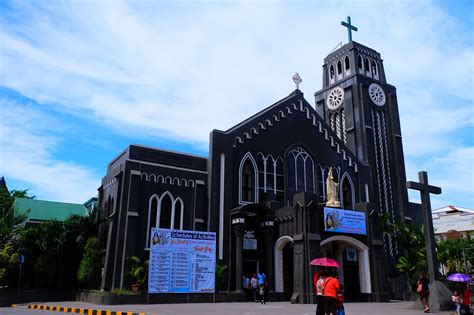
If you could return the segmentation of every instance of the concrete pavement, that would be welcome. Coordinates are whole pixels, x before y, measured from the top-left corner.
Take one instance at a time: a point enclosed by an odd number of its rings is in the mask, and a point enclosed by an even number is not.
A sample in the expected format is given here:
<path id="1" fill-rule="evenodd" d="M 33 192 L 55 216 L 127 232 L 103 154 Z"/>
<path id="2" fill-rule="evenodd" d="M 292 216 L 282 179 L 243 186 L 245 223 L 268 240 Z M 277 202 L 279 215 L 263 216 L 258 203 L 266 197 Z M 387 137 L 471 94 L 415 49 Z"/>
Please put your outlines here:
<path id="1" fill-rule="evenodd" d="M 311 315 L 315 314 L 316 305 L 296 304 L 293 305 L 288 302 L 275 302 L 264 305 L 257 303 L 250 302 L 240 303 L 228 303 L 170 304 L 138 305 L 116 305 L 110 306 L 93 304 L 78 302 L 49 302 L 44 304 L 64 307 L 87 308 L 128 312 L 144 312 L 148 315 L 169 315 L 173 314 L 186 315 L 206 315 L 210 314 L 239 315 L 291 315 L 295 314 L 304 315 Z M 418 315 L 425 314 L 421 311 L 412 309 L 413 302 L 397 302 L 386 303 L 345 303 L 346 315 Z M 14 308 L 0 308 L 0 315 L 18 315 L 61 314 L 61 312 L 52 311 L 34 310 L 27 309 L 25 305 L 18 305 Z M 433 312 L 433 314 L 441 314 L 446 315 L 454 313 L 452 312 Z"/>

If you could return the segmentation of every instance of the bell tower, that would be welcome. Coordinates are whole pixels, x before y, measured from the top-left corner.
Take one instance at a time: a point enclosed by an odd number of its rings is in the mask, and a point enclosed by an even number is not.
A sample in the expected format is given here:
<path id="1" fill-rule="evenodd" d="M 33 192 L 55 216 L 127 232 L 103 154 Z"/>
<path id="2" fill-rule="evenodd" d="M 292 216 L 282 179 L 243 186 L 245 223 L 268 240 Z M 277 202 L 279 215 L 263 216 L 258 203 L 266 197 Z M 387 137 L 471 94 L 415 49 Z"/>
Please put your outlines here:
<path id="1" fill-rule="evenodd" d="M 315 93 L 315 106 L 318 113 L 342 141 L 349 150 L 358 157 L 359 161 L 370 168 L 370 174 L 366 178 L 360 177 L 360 187 L 365 187 L 365 197 L 361 201 L 372 202 L 378 205 L 381 212 L 389 214 L 391 221 L 403 220 L 408 210 L 408 199 L 405 184 L 406 180 L 399 113 L 397 101 L 396 88 L 387 83 L 382 59 L 379 53 L 375 50 L 353 41 L 351 31 L 358 29 L 350 24 L 350 17 L 347 22 L 341 22 L 344 26 L 348 27 L 349 37 L 349 42 L 331 53 L 324 59 L 323 72 L 323 86 L 321 90 Z M 385 242 L 386 253 L 390 256 L 397 255 L 397 249 L 390 237 L 386 237 Z"/>

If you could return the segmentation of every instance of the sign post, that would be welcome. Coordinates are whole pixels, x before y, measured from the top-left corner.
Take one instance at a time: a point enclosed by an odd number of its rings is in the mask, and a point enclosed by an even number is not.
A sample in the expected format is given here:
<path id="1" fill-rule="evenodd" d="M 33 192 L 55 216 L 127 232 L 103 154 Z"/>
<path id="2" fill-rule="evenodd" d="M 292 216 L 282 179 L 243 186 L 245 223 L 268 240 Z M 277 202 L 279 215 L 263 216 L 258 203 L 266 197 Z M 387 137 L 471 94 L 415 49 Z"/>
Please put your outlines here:
<path id="1" fill-rule="evenodd" d="M 148 293 L 214 293 L 215 289 L 216 236 L 215 232 L 207 232 L 176 230 L 153 228 L 152 230 L 150 244 L 150 259 Z"/>

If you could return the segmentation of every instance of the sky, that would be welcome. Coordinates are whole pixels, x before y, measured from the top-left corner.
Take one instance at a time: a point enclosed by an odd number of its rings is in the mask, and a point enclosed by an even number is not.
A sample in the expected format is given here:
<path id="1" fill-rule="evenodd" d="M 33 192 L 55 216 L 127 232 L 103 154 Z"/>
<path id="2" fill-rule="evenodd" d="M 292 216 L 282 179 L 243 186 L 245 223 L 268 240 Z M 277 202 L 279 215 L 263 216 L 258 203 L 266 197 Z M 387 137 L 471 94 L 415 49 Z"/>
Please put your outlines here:
<path id="1" fill-rule="evenodd" d="M 338 45 L 347 42 L 347 31 L 339 23 L 349 15 L 359 32 L 353 33 L 353 40 L 377 50 L 382 56 L 388 84 L 396 85 L 402 130 L 407 180 L 418 180 L 418 171 L 427 170 L 430 184 L 442 187 L 443 194 L 431 197 L 434 210 L 449 204 L 474 209 L 474 53 L 474 1 L 308 1 L 0 1 L 0 176 L 5 176 L 9 189 L 27 189 L 39 199 L 81 203 L 96 195 L 108 163 L 130 144 L 140 144 L 204 156 L 208 156 L 209 134 L 213 129 L 225 130 L 283 98 L 294 90 L 293 75 L 297 71 L 303 80 L 300 87 L 310 104 L 314 104 L 313 94 L 322 88 L 322 66 L 324 57 Z M 410 191 L 410 201 L 419 202 L 419 194 Z"/>

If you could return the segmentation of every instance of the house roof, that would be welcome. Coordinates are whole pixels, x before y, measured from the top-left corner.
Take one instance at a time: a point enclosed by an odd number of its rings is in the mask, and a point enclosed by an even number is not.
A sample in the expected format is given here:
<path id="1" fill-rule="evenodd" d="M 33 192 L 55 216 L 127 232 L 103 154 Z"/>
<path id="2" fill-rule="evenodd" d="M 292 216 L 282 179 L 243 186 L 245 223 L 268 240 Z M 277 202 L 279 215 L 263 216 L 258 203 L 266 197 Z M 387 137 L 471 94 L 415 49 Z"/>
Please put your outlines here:
<path id="1" fill-rule="evenodd" d="M 432 213 L 433 223 L 435 230 L 435 234 L 440 234 L 453 232 L 474 231 L 474 210 L 459 207 L 451 206 L 447 206 L 442 208 L 434 210 Z"/>
<path id="2" fill-rule="evenodd" d="M 438 214 L 445 213 L 454 213 L 459 212 L 469 214 L 474 214 L 474 210 L 466 208 L 459 207 L 457 206 L 450 205 L 437 209 L 433 210 L 432 213 L 440 213 Z"/>
<path id="3" fill-rule="evenodd" d="M 64 221 L 68 216 L 73 214 L 81 216 L 85 216 L 87 214 L 87 210 L 85 206 L 81 204 L 67 203 L 33 199 L 15 198 L 14 207 L 16 213 L 26 213 L 27 217 L 27 221 L 40 221 L 53 220 Z"/>

